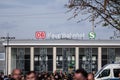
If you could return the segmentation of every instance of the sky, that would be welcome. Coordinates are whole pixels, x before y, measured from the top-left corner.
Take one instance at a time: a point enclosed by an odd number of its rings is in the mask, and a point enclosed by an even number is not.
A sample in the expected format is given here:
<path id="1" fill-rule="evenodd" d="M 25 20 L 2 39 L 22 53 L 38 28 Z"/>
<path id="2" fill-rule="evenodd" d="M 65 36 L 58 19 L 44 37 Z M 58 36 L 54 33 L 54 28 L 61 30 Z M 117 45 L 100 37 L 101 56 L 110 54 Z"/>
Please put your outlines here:
<path id="1" fill-rule="evenodd" d="M 56 34 L 57 33 L 84 33 L 85 35 L 84 39 L 90 39 L 88 38 L 88 34 L 92 29 L 92 23 L 88 21 L 83 21 L 79 23 L 77 23 L 78 19 L 84 17 L 81 15 L 79 16 L 75 19 L 67 20 L 72 16 L 72 12 L 67 12 L 69 9 L 65 7 L 65 3 L 66 5 L 68 2 L 68 0 L 0 0 L 0 36 L 6 36 L 6 35 L 8 32 L 10 36 L 13 36 L 17 38 L 15 39 L 35 39 L 35 32 L 38 31 L 44 31 L 47 33 L 51 32 L 52 33 Z M 110 36 L 113 36 L 113 31 L 114 29 L 106 27 L 102 27 L 101 25 L 96 25 L 95 31 L 96 33 L 96 39 L 109 39 Z M 88 15 L 83 15 L 86 16 Z"/>

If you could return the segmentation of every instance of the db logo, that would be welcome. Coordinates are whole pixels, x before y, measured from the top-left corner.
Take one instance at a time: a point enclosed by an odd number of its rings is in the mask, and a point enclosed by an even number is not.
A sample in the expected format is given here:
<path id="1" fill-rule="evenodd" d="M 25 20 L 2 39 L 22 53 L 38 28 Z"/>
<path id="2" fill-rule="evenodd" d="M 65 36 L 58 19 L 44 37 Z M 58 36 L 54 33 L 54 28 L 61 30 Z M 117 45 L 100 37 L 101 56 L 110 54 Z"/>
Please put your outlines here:
<path id="1" fill-rule="evenodd" d="M 45 39 L 46 37 L 46 33 L 43 31 L 37 31 L 35 34 L 36 39 Z"/>

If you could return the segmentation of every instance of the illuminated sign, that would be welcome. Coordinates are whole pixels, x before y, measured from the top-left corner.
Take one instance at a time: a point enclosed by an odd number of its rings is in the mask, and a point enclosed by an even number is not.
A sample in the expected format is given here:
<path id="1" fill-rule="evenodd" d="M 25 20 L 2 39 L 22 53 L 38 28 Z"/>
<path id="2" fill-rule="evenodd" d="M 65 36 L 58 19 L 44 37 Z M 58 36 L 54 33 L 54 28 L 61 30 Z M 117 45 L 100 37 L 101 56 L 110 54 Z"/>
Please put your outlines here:
<path id="1" fill-rule="evenodd" d="M 84 33 L 53 33 L 49 32 L 47 33 L 44 31 L 37 31 L 35 34 L 36 39 L 82 39 L 86 36 L 85 35 Z"/>
<path id="2" fill-rule="evenodd" d="M 95 39 L 96 37 L 96 33 L 94 32 L 89 32 L 88 36 L 90 40 L 91 39 Z"/>
<path id="3" fill-rule="evenodd" d="M 37 31 L 35 34 L 36 39 L 45 39 L 46 37 L 46 35 L 45 31 Z"/>

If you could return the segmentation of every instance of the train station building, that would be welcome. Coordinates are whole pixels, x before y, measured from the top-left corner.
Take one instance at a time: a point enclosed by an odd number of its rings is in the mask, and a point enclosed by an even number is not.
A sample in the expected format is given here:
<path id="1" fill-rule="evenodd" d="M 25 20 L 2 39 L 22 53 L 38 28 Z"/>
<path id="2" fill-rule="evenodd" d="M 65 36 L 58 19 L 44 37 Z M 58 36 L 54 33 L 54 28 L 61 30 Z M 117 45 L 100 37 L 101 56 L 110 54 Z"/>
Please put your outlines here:
<path id="1" fill-rule="evenodd" d="M 19 68 L 25 73 L 28 71 L 33 70 L 37 72 L 41 72 L 45 71 L 49 72 L 53 72 L 56 70 L 62 70 L 65 72 L 69 72 L 82 67 L 83 68 L 89 72 L 95 72 L 99 70 L 103 66 L 106 64 L 110 63 L 119 62 L 120 60 L 120 40 L 74 40 L 63 40 L 49 40 L 45 39 L 47 40 L 13 40 L 9 41 L 9 45 L 6 41 L 2 44 L 5 46 L 6 52 L 5 50 L 6 56 L 5 54 L 6 64 L 6 74 L 10 74 L 14 68 Z"/>

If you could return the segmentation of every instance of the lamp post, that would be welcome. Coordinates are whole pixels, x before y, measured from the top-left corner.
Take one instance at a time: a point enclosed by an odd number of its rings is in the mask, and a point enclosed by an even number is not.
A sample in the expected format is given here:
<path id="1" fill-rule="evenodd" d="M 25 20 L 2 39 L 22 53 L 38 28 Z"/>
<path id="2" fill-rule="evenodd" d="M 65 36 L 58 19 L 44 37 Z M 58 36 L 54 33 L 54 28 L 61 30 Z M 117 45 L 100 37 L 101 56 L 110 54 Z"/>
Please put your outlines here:
<path id="1" fill-rule="evenodd" d="M 5 69 L 6 67 L 5 71 L 7 75 L 8 73 L 8 59 L 9 49 L 8 51 L 9 45 L 9 41 L 13 39 L 14 39 L 16 38 L 11 36 L 10 38 L 9 34 L 8 32 L 6 37 L 0 37 L 0 39 L 4 39 L 2 40 L 6 41 L 5 52 L 5 63 L 6 66 Z"/>

